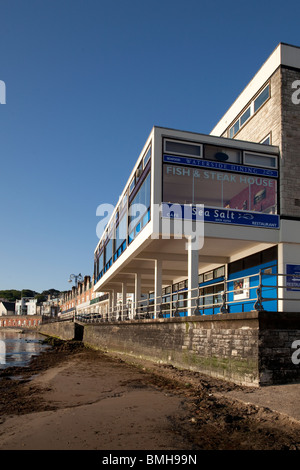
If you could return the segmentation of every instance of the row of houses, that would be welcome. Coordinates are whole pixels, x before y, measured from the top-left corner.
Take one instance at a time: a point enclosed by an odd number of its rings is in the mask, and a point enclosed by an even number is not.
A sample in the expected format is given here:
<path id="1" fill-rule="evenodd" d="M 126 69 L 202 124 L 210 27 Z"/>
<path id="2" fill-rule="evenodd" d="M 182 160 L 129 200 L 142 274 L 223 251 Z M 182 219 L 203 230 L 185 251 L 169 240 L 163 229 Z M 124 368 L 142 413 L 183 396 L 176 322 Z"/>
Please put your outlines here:
<path id="1" fill-rule="evenodd" d="M 34 298 L 26 297 L 22 297 L 21 299 L 14 302 L 7 301 L 6 299 L 0 299 L 0 316 L 4 316 L 23 315 L 30 316 L 37 315 L 53 317 L 57 316 L 60 309 L 61 297 L 53 298 L 49 296 L 47 300 L 43 302 L 38 302 L 38 300 Z"/>
<path id="2" fill-rule="evenodd" d="M 68 291 L 61 294 L 60 301 L 60 309 L 59 316 L 66 318 L 75 316 L 78 318 L 86 316 L 90 317 L 92 316 L 103 319 L 107 318 L 109 314 L 111 297 L 109 292 L 101 291 L 96 293 L 94 289 L 95 280 L 94 275 L 92 276 L 86 275 L 82 281 L 76 282 L 74 286 Z M 133 294 L 128 294 L 126 301 L 128 309 L 128 313 L 132 311 L 133 301 Z M 119 298 L 118 305 L 122 304 L 121 298 Z"/>

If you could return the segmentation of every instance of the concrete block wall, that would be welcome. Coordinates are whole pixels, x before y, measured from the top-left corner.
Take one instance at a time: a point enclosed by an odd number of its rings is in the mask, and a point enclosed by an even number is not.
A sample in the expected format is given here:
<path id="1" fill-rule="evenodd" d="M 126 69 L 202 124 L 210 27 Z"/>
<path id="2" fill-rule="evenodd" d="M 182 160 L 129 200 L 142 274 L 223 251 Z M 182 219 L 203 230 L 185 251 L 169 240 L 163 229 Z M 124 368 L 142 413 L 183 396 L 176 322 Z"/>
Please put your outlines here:
<path id="1" fill-rule="evenodd" d="M 259 352 L 259 360 L 260 382 L 261 385 L 288 383 L 300 381 L 300 364 L 295 364 L 292 359 L 293 354 L 295 350 L 293 347 L 293 343 L 300 340 L 300 312 L 294 312 L 282 313 L 274 312 L 262 312 L 259 317 L 259 340 L 258 344 Z"/>
<path id="2" fill-rule="evenodd" d="M 232 314 L 158 320 L 145 320 L 141 322 L 122 322 L 114 324 L 104 323 L 97 325 L 84 325 L 83 341 L 90 346 L 111 352 L 123 353 L 127 355 L 164 363 L 222 378 L 240 384 L 255 386 L 259 385 L 258 354 L 258 320 L 256 312 L 249 312 L 242 314 Z"/>
<path id="3" fill-rule="evenodd" d="M 282 216 L 296 217 L 300 217 L 300 187 L 299 183 L 300 167 L 300 104 L 295 104 L 292 99 L 292 95 L 297 90 L 291 86 L 295 81 L 300 80 L 300 71 L 283 67 L 279 67 L 265 84 L 270 83 L 270 99 L 266 101 L 263 105 L 247 122 L 234 137 L 236 139 L 256 142 L 260 142 L 269 134 L 271 134 L 271 144 L 279 147 L 280 151 L 280 212 Z M 229 129 L 233 123 L 231 123 L 223 136 L 228 137 Z"/>
<path id="4" fill-rule="evenodd" d="M 300 364 L 296 364 L 291 360 L 294 353 L 293 343 L 300 340 L 300 313 L 261 312 L 253 311 L 251 312 L 178 318 L 120 322 L 113 323 L 79 324 L 72 322 L 59 322 L 42 325 L 39 330 L 43 334 L 67 340 L 77 339 L 83 341 L 87 346 L 112 353 L 117 353 L 172 365 L 178 368 L 192 370 L 239 384 L 249 386 L 256 386 L 300 382 Z"/>
<path id="5" fill-rule="evenodd" d="M 255 142 L 260 143 L 271 131 L 272 145 L 280 146 L 281 142 L 281 102 L 282 98 L 281 93 L 281 86 L 282 78 L 281 69 L 279 68 L 264 85 L 265 87 L 269 81 L 270 85 L 270 99 L 266 101 L 263 105 L 248 121 L 239 131 L 234 137 L 235 139 Z M 228 129 L 224 135 L 225 137 L 229 137 L 229 128 L 234 123 L 230 123 Z"/>
<path id="6" fill-rule="evenodd" d="M 66 341 L 75 339 L 75 323 L 72 321 L 65 321 L 61 322 L 56 322 L 46 323 L 42 324 L 39 328 L 39 332 L 47 336 L 56 337 Z"/>
<path id="7" fill-rule="evenodd" d="M 291 86 L 295 81 L 300 80 L 300 71 L 283 68 L 282 71 L 282 111 L 281 142 L 280 147 L 281 155 L 280 178 L 280 194 L 281 214 L 293 217 L 300 217 L 300 187 L 299 183 L 300 173 L 300 104 L 295 104 L 292 99 L 292 96 L 295 91 Z"/>

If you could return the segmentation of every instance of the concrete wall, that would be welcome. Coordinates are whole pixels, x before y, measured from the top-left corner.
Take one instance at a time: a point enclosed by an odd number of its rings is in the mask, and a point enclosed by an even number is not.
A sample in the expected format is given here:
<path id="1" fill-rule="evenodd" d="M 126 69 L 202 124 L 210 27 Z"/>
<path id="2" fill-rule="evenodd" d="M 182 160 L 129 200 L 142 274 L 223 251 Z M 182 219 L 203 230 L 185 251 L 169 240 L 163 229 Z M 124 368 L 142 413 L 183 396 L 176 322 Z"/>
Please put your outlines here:
<path id="1" fill-rule="evenodd" d="M 293 343 L 300 340 L 300 313 L 261 312 L 253 311 L 252 312 L 212 315 L 178 318 L 91 324 L 75 324 L 71 322 L 59 322 L 42 325 L 39 331 L 44 334 L 61 338 L 65 340 L 80 339 L 88 346 L 113 353 L 117 353 L 172 365 L 176 367 L 192 370 L 240 384 L 250 386 L 268 385 L 300 381 L 300 364 L 293 364 L 292 357 L 295 352 Z"/>
<path id="2" fill-rule="evenodd" d="M 133 321 L 113 324 L 85 325 L 84 329 L 83 340 L 87 345 L 112 352 L 118 352 L 155 361 L 171 364 L 177 367 L 193 370 L 247 385 L 258 385 L 259 381 L 258 364 L 258 320 L 256 312 L 244 314 L 216 315 L 196 317 L 190 317 L 138 322 Z"/>
<path id="3" fill-rule="evenodd" d="M 61 322 L 54 322 L 42 324 L 39 329 L 40 333 L 45 335 L 59 338 L 63 340 L 71 340 L 75 339 L 75 323 L 72 321 L 65 321 Z"/>

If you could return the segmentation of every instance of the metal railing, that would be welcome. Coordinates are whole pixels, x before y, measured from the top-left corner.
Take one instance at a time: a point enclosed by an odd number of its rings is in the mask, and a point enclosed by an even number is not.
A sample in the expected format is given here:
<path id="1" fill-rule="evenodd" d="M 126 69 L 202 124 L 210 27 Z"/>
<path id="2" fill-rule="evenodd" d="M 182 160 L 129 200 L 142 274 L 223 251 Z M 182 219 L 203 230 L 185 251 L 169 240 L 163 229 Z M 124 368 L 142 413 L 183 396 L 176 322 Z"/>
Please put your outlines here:
<path id="1" fill-rule="evenodd" d="M 83 313 L 77 311 L 75 316 L 74 311 L 65 313 L 58 317 L 59 321 L 75 319 L 80 322 L 91 323 L 111 322 L 135 320 L 157 319 L 210 314 L 221 314 L 254 310 L 261 311 L 265 310 L 277 311 L 279 302 L 299 302 L 295 309 L 300 311 L 300 287 L 293 288 L 288 280 L 292 277 L 300 280 L 300 275 L 283 274 L 269 271 L 265 269 L 253 274 L 240 277 L 226 279 L 216 282 L 205 283 L 192 290 L 184 289 L 157 297 L 145 298 L 136 303 L 120 304 L 103 308 L 101 314 L 96 310 Z M 286 295 L 289 290 L 295 290 L 292 294 Z"/>

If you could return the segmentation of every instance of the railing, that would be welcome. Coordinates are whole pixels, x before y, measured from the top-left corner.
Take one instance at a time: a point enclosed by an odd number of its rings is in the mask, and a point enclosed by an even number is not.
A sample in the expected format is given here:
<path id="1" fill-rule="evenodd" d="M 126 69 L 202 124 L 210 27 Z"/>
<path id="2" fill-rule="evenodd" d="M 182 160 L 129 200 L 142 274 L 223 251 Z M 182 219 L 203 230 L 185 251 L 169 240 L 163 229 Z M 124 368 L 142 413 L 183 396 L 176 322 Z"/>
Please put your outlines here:
<path id="1" fill-rule="evenodd" d="M 67 312 L 58 317 L 59 321 L 76 319 L 81 322 L 88 323 L 113 322 L 120 321 L 172 318 L 195 315 L 220 314 L 258 310 L 277 311 L 280 302 L 296 302 L 295 309 L 300 311 L 300 275 L 282 274 L 271 272 L 269 267 L 256 273 L 241 277 L 225 279 L 221 281 L 202 284 L 197 288 L 191 290 L 185 289 L 160 296 L 140 300 L 137 304 L 120 304 L 106 308 L 101 314 L 96 311 L 87 313 L 81 313 Z M 288 282 L 291 277 L 299 280 L 299 287 L 294 287 Z M 291 289 L 295 292 L 287 294 Z"/>

